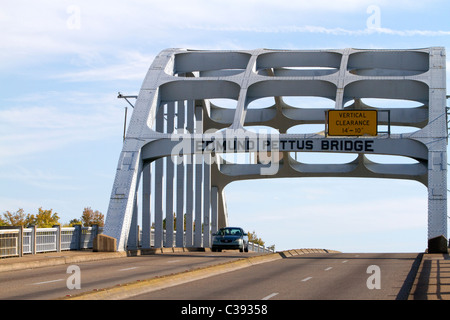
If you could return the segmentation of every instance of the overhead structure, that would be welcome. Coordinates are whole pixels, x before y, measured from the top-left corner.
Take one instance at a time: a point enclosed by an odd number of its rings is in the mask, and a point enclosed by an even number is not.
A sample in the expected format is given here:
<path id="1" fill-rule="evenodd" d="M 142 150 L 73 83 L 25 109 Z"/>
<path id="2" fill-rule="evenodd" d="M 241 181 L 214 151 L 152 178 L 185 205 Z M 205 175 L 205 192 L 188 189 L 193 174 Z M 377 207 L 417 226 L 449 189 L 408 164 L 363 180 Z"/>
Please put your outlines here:
<path id="1" fill-rule="evenodd" d="M 447 237 L 447 135 L 445 51 L 441 46 L 410 50 L 374 50 L 354 49 L 301 51 L 297 50 L 201 51 L 182 49 L 166 49 L 157 56 L 148 71 L 138 95 L 119 159 L 105 224 L 104 233 L 117 239 L 118 251 L 137 246 L 137 225 L 142 229 L 141 248 L 160 247 L 209 247 L 212 232 L 228 224 L 224 187 L 231 182 L 246 179 L 293 177 L 353 177 L 407 179 L 420 182 L 428 188 L 428 240 L 438 237 Z M 301 155 L 305 152 L 350 153 L 356 156 L 347 163 L 302 163 Z M 383 155 L 409 157 L 415 161 L 405 163 L 377 163 L 370 155 Z M 291 98 L 308 97 L 325 101 L 321 104 L 299 102 Z M 301 133 L 309 125 L 319 125 L 324 128 L 312 133 Z M 152 241 L 149 230 L 153 224 L 155 233 Z M 176 234 L 167 231 L 176 229 Z"/>

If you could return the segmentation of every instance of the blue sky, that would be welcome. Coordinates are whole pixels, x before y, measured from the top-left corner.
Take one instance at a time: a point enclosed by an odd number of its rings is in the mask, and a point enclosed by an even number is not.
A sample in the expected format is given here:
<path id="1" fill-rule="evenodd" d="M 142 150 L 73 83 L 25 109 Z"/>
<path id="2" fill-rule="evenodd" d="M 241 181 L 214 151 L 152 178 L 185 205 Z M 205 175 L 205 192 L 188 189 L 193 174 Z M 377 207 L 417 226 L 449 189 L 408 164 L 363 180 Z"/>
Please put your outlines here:
<path id="1" fill-rule="evenodd" d="M 214 49 L 232 50 L 265 48 L 278 49 L 391 48 L 407 49 L 434 46 L 450 47 L 450 2 L 441 0 L 421 1 L 377 1 L 373 0 L 323 1 L 212 0 L 180 1 L 144 1 L 19 1 L 5 1 L 0 8 L 0 193 L 0 213 L 22 208 L 28 213 L 36 213 L 40 206 L 58 212 L 63 223 L 81 216 L 83 208 L 89 206 L 106 214 L 117 162 L 121 150 L 125 102 L 117 98 L 117 92 L 133 95 L 137 94 L 148 68 L 156 55 L 165 48 Z M 427 232 L 427 189 L 416 182 L 391 180 L 347 179 L 324 179 L 287 179 L 233 183 L 226 188 L 230 223 L 255 232 L 269 245 L 275 244 L 277 249 L 312 247 L 365 252 L 422 251 L 426 248 Z"/>

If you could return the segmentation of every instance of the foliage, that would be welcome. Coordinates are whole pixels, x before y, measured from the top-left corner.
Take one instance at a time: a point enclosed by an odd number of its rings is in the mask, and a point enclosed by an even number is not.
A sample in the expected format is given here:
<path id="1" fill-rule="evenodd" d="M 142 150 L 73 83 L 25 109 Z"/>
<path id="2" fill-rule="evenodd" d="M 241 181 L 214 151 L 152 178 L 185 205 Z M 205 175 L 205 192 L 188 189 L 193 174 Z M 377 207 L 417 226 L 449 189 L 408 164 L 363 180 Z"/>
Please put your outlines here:
<path id="1" fill-rule="evenodd" d="M 248 232 L 248 236 L 249 242 L 254 242 L 252 243 L 258 244 L 262 246 L 266 243 L 262 240 L 262 239 L 258 237 L 255 231 L 251 232 Z"/>
<path id="2" fill-rule="evenodd" d="M 173 226 L 175 232 L 176 230 L 177 222 L 177 218 L 175 212 L 174 213 Z M 166 219 L 168 218 L 164 218 L 163 221 L 163 230 L 166 230 Z M 186 231 L 186 213 L 184 216 L 184 231 Z M 154 228 L 154 222 L 152 225 L 152 228 Z"/>
<path id="3" fill-rule="evenodd" d="M 7 211 L 3 213 L 3 218 L 0 218 L 0 225 L 9 226 L 25 226 L 34 225 L 40 228 L 51 227 L 59 223 L 59 217 L 57 213 L 53 213 L 53 209 L 45 210 L 40 207 L 36 215 L 32 214 L 26 214 L 22 208 L 20 208 L 15 212 Z"/>
<path id="4" fill-rule="evenodd" d="M 104 226 L 104 215 L 100 212 L 97 210 L 93 211 L 90 207 L 86 207 L 85 209 L 84 207 L 83 213 L 81 219 L 82 225 L 85 227 L 89 227 L 95 224 L 98 224 L 99 228 Z"/>
<path id="5" fill-rule="evenodd" d="M 67 225 L 67 226 L 72 227 L 76 225 L 82 225 L 82 221 L 79 219 L 75 219 L 77 218 L 70 220 L 68 224 Z"/>
<path id="6" fill-rule="evenodd" d="M 16 212 L 13 212 L 7 211 L 3 213 L 3 219 L 0 220 L 0 225 L 9 226 L 26 226 L 28 223 L 27 218 L 28 220 L 29 214 L 27 215 L 25 214 L 23 209 L 19 208 Z"/>
<path id="7" fill-rule="evenodd" d="M 59 219 L 58 213 L 54 212 L 53 213 L 53 209 L 47 210 L 42 209 L 42 207 L 38 209 L 38 213 L 36 216 L 32 215 L 27 216 L 27 225 L 34 225 L 39 228 L 49 228 L 59 224 Z"/>
<path id="8" fill-rule="evenodd" d="M 39 228 L 47 228 L 60 224 L 59 220 L 60 218 L 57 212 L 53 212 L 53 209 L 47 210 L 40 207 L 37 214 L 26 214 L 22 208 L 20 208 L 15 212 L 5 211 L 1 217 L 0 215 L 0 226 L 22 226 L 26 227 L 32 225 L 34 225 Z M 91 226 L 98 223 L 99 227 L 104 227 L 104 215 L 97 210 L 93 210 L 89 207 L 85 207 L 80 219 L 73 219 L 66 225 L 71 226 L 78 224 L 85 226 Z"/>

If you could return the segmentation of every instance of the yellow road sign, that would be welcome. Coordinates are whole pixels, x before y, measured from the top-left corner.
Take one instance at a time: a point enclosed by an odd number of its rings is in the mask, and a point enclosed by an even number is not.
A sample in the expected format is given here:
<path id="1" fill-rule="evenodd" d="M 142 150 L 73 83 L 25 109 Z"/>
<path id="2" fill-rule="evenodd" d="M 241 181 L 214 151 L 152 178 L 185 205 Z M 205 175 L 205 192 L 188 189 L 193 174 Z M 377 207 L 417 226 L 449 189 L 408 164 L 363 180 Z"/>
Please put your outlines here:
<path id="1" fill-rule="evenodd" d="M 366 135 L 373 136 L 377 135 L 377 110 L 328 110 L 328 135 L 333 136 L 362 136 Z"/>

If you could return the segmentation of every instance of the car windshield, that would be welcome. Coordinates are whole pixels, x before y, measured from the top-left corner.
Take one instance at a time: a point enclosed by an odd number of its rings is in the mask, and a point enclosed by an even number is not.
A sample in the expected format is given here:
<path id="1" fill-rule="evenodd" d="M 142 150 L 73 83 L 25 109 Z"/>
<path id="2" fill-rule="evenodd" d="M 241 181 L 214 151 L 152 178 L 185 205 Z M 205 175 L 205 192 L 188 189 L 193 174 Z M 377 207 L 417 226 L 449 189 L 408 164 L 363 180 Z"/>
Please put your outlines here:
<path id="1" fill-rule="evenodd" d="M 228 235 L 241 236 L 242 232 L 241 233 L 241 229 L 237 228 L 221 228 L 217 233 L 217 235 L 222 235 L 220 236 Z"/>

